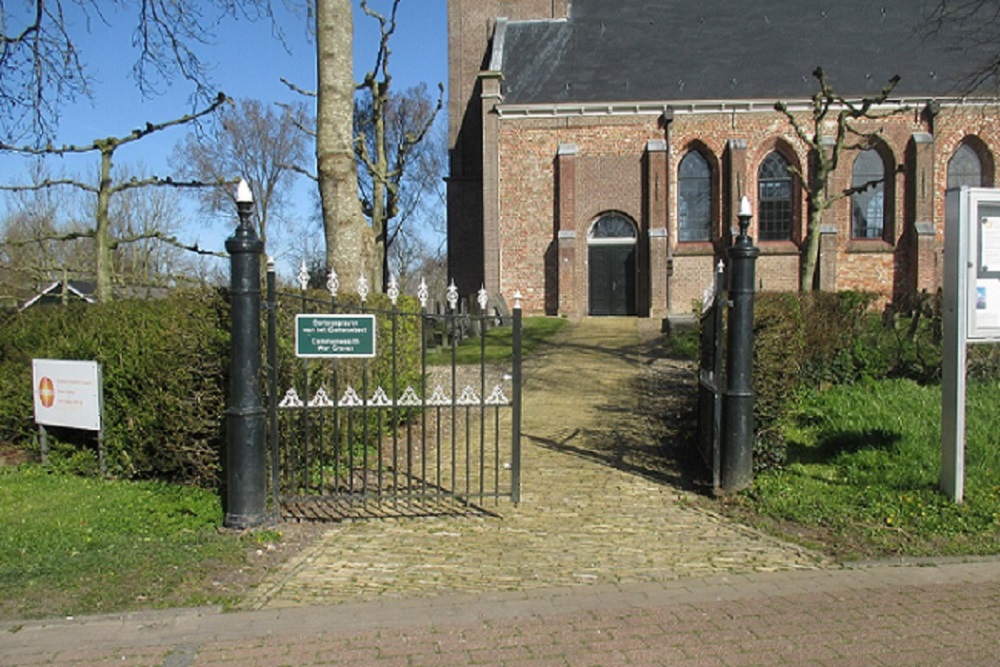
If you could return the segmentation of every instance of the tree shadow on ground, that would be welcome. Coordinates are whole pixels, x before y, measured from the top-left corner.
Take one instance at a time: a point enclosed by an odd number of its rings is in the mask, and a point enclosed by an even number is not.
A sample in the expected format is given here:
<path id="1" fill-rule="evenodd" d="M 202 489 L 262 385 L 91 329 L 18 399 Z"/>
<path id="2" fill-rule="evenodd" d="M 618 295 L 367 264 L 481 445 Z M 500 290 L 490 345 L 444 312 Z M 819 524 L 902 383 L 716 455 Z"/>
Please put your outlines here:
<path id="1" fill-rule="evenodd" d="M 570 344 L 579 353 L 612 356 L 615 362 L 633 366 L 637 372 L 629 381 L 620 383 L 611 391 L 604 391 L 606 401 L 598 406 L 599 417 L 594 426 L 578 428 L 559 440 L 524 434 L 541 447 L 584 458 L 657 483 L 703 494 L 711 494 L 711 482 L 695 446 L 697 391 L 696 362 L 672 355 L 665 344 L 665 336 L 658 336 L 635 345 L 612 347 Z"/>
<path id="2" fill-rule="evenodd" d="M 827 434 L 814 445 L 810 446 L 794 443 L 789 445 L 788 454 L 788 461 L 806 464 L 827 464 L 846 454 L 852 454 L 866 449 L 875 450 L 891 450 L 902 438 L 902 434 L 885 429 L 877 428 L 857 431 L 839 431 Z"/>

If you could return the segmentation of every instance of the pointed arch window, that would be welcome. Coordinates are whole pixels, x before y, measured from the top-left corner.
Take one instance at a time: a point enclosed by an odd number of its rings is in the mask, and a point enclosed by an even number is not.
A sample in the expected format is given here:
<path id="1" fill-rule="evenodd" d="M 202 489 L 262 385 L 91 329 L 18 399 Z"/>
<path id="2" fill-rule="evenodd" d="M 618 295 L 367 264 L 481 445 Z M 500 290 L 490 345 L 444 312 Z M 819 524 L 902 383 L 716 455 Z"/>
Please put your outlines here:
<path id="1" fill-rule="evenodd" d="M 791 240 L 793 228 L 793 181 L 789 169 L 789 161 L 780 153 L 776 151 L 769 154 L 760 165 L 758 172 L 758 217 L 759 239 L 763 241 L 782 240 Z"/>
<path id="2" fill-rule="evenodd" d="M 973 147 L 966 143 L 961 143 L 949 161 L 947 168 L 947 189 L 956 188 L 964 186 L 975 187 L 980 187 L 984 186 L 983 177 L 983 167 L 981 159 Z"/>
<path id="3" fill-rule="evenodd" d="M 681 160 L 678 170 L 678 241 L 686 242 L 711 241 L 711 198 L 712 186 L 711 171 L 707 161 L 697 150 L 692 150 Z"/>
<path id="4" fill-rule="evenodd" d="M 854 163 L 852 175 L 852 188 L 865 188 L 852 194 L 852 237 L 858 239 L 874 239 L 883 238 L 885 229 L 885 167 L 882 158 L 874 148 L 861 151 Z"/>

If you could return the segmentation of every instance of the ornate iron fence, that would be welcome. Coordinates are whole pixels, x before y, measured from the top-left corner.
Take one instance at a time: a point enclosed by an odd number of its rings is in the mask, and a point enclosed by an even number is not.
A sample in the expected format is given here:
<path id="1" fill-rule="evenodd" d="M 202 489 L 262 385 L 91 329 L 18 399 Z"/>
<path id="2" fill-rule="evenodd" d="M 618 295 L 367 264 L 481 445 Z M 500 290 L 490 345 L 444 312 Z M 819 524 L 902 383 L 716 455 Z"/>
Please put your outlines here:
<path id="1" fill-rule="evenodd" d="M 272 503 L 286 518 L 326 520 L 481 512 L 504 499 L 520 501 L 521 311 L 518 297 L 509 316 L 482 290 L 471 313 L 459 307 L 457 288 L 449 286 L 444 312 L 428 312 L 428 288 L 422 283 L 415 298 L 402 296 L 393 281 L 385 295 L 370 295 L 366 282 L 359 281 L 356 294 L 340 296 L 336 274 L 329 276 L 326 294 L 307 290 L 308 275 L 302 270 L 297 293 L 278 293 L 273 272 L 269 271 L 267 293 L 267 362 L 268 436 Z M 496 324 L 510 329 L 510 360 L 498 365 L 487 362 L 485 335 L 459 346 L 467 330 L 485 332 Z M 460 357 L 477 348 L 472 362 Z"/>
<path id="2" fill-rule="evenodd" d="M 700 320 L 700 347 L 697 438 L 698 448 L 712 476 L 713 491 L 718 492 L 721 486 L 722 413 L 724 320 L 723 311 L 726 304 L 723 294 L 724 278 L 724 264 L 720 259 L 713 284 L 706 292 L 703 299 L 703 308 Z"/>

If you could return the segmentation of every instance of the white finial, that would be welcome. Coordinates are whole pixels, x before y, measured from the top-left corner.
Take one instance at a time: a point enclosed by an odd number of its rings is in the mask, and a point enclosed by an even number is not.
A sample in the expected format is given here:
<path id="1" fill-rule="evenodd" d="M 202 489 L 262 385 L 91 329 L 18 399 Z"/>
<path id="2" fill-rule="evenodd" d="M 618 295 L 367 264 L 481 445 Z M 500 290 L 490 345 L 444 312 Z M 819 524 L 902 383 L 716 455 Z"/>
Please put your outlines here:
<path id="1" fill-rule="evenodd" d="M 514 309 L 518 310 L 522 309 L 522 304 L 523 296 L 519 290 L 516 290 L 514 296 Z"/>
<path id="2" fill-rule="evenodd" d="M 446 291 L 446 296 L 450 309 L 453 311 L 457 310 L 459 296 L 457 287 L 452 279 Z"/>
<path id="3" fill-rule="evenodd" d="M 276 259 L 272 256 L 268 255 L 266 261 L 267 273 L 271 273 L 275 272 L 276 268 Z"/>
<path id="4" fill-rule="evenodd" d="M 738 217 L 752 217 L 752 210 L 749 198 L 745 194 L 741 199 L 738 212 Z"/>
<path id="5" fill-rule="evenodd" d="M 238 185 L 237 192 L 236 201 L 240 203 L 253 203 L 253 194 L 246 180 L 241 178 Z"/>

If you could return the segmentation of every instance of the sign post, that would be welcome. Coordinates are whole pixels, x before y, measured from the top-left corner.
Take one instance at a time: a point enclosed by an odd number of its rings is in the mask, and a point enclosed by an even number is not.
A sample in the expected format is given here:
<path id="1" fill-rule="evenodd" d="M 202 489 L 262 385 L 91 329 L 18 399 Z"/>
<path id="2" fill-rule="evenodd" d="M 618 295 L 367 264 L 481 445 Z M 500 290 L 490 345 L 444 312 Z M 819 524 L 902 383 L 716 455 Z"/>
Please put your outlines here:
<path id="1" fill-rule="evenodd" d="M 965 460 L 966 376 L 967 344 L 1000 342 L 1000 189 L 963 187 L 946 193 L 946 220 L 944 254 L 942 381 L 942 453 L 941 488 L 954 502 L 962 502 L 964 494 Z"/>
<path id="2" fill-rule="evenodd" d="M 33 370 L 32 382 L 34 399 L 34 418 L 40 429 L 42 456 L 44 462 L 47 458 L 47 441 L 45 427 L 52 426 L 94 431 L 98 433 L 98 455 L 101 474 L 106 472 L 103 442 L 103 392 L 101 367 L 97 361 L 84 361 L 37 359 L 32 362 Z"/>

